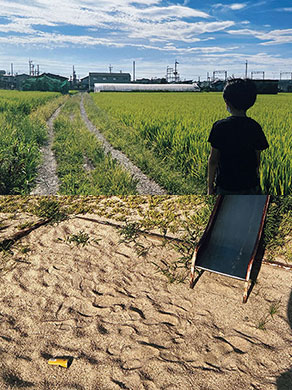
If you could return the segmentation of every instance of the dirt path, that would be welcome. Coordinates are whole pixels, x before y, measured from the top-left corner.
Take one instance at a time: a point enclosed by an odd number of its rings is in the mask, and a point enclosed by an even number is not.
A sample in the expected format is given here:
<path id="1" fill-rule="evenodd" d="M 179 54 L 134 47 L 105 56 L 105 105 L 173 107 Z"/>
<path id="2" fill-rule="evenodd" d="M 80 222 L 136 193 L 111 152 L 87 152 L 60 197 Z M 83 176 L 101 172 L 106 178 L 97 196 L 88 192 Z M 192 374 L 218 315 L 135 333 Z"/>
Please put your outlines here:
<path id="1" fill-rule="evenodd" d="M 59 107 L 50 118 L 47 122 L 48 126 L 48 142 L 41 150 L 43 157 L 43 164 L 39 167 L 38 171 L 38 175 L 36 179 L 36 187 L 31 191 L 31 195 L 53 195 L 57 194 L 59 187 L 59 181 L 56 172 L 57 168 L 57 164 L 52 149 L 53 140 L 54 134 L 53 127 L 53 123 L 56 118 L 60 113 L 61 107 Z"/>
<path id="2" fill-rule="evenodd" d="M 143 172 L 128 159 L 125 154 L 118 150 L 113 148 L 112 146 L 98 130 L 92 123 L 88 118 L 85 109 L 83 100 L 85 95 L 82 95 L 80 106 L 81 114 L 89 130 L 94 133 L 97 137 L 102 143 L 106 153 L 110 153 L 113 159 L 115 159 L 131 173 L 134 179 L 138 180 L 137 189 L 138 193 L 142 195 L 161 195 L 168 193 L 155 182 L 147 177 Z"/>

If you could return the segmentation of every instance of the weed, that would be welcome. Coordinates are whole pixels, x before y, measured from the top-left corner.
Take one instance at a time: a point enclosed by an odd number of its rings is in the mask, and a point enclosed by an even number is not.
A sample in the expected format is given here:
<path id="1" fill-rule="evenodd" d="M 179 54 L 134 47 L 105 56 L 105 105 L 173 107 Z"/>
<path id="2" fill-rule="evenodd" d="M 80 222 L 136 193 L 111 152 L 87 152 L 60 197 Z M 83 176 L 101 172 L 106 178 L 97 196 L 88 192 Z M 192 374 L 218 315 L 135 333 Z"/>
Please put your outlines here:
<path id="1" fill-rule="evenodd" d="M 83 247 L 85 247 L 90 241 L 90 237 L 87 233 L 82 230 L 77 233 L 78 234 L 73 234 L 70 236 L 66 238 L 66 241 L 70 243 L 74 242 L 77 246 L 81 245 Z M 96 243 L 96 240 L 95 241 Z"/>
<path id="2" fill-rule="evenodd" d="M 142 244 L 140 243 L 135 243 L 135 244 L 134 248 L 139 258 L 140 257 L 146 257 L 146 256 L 148 253 L 150 249 L 150 247 L 146 247 Z"/>
<path id="3" fill-rule="evenodd" d="M 260 330 L 266 330 L 266 323 L 268 322 L 268 318 L 266 317 L 265 317 L 261 319 L 258 324 L 257 327 Z"/>
<path id="4" fill-rule="evenodd" d="M 35 222 L 30 221 L 26 221 L 28 222 L 25 222 L 17 226 L 18 229 L 23 230 L 23 229 L 31 227 L 34 223 Z"/>
<path id="5" fill-rule="evenodd" d="M 272 302 L 269 308 L 268 314 L 264 315 L 259 321 L 257 328 L 261 330 L 266 330 L 266 325 L 270 320 L 274 318 L 274 315 L 278 313 L 280 308 L 281 300 L 280 298 L 278 301 Z"/>
<path id="6" fill-rule="evenodd" d="M 136 240 L 140 233 L 140 231 L 139 231 L 141 227 L 140 223 L 136 222 L 130 222 L 126 221 L 126 225 L 119 229 L 119 231 L 120 235 L 124 237 L 123 238 L 121 241 L 122 242 L 131 242 Z"/>
<path id="7" fill-rule="evenodd" d="M 151 263 L 157 268 L 158 272 L 160 272 L 165 276 L 166 276 L 170 284 L 171 283 L 183 283 L 185 279 L 185 277 L 176 275 L 174 271 L 176 270 L 176 266 L 175 265 L 169 266 L 167 263 L 165 268 L 161 267 L 161 266 L 154 262 Z"/>
<path id="8" fill-rule="evenodd" d="M 31 250 L 29 246 L 24 246 L 20 248 L 20 252 L 23 254 L 26 254 L 30 252 Z"/>
<path id="9" fill-rule="evenodd" d="M 11 249 L 10 249 L 14 242 L 14 241 L 10 239 L 6 239 L 1 242 L 0 243 L 0 252 L 3 252 L 5 254 L 12 254 L 12 253 Z"/>
<path id="10" fill-rule="evenodd" d="M 60 203 L 57 201 L 48 197 L 44 197 L 39 200 L 38 204 L 34 207 L 34 213 L 38 216 L 44 219 L 46 219 L 53 223 L 56 222 L 56 223 L 60 222 L 64 220 L 68 217 L 64 210 L 62 210 Z"/>
<path id="11" fill-rule="evenodd" d="M 272 317 L 279 312 L 280 305 L 281 303 L 281 299 L 278 301 L 274 302 L 270 305 L 269 312 L 270 316 Z"/>

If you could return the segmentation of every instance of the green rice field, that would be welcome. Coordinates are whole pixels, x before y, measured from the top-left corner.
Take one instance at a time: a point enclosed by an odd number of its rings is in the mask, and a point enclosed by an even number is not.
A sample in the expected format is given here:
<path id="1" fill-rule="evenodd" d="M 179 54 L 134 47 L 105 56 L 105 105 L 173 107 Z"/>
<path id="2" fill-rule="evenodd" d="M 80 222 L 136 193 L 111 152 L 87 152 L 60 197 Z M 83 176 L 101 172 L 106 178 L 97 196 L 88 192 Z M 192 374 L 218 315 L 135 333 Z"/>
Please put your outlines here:
<path id="1" fill-rule="evenodd" d="M 89 101 L 86 107 L 91 120 L 95 122 L 112 142 L 122 147 L 122 143 L 116 138 L 123 137 L 129 141 L 124 143 L 133 160 L 137 159 L 137 148 L 151 150 L 154 159 L 158 158 L 162 164 L 169 164 L 173 171 L 177 171 L 188 180 L 194 183 L 193 193 L 201 193 L 206 191 L 207 163 L 210 147 L 207 141 L 213 122 L 229 115 L 226 109 L 221 93 L 92 93 L 91 96 L 97 108 L 95 111 Z M 254 106 L 248 111 L 248 115 L 260 123 L 270 145 L 269 149 L 263 152 L 261 158 L 260 180 L 262 189 L 265 193 L 283 195 L 291 193 L 292 170 L 292 94 L 281 94 L 275 95 L 259 95 Z M 178 189 L 167 188 L 172 192 L 179 193 Z M 115 136 L 119 127 L 119 137 Z"/>
<path id="2" fill-rule="evenodd" d="M 54 120 L 54 141 L 52 147 L 57 163 L 57 174 L 60 185 L 59 193 L 69 195 L 118 195 L 136 194 L 136 184 L 129 172 L 120 167 L 118 163 L 105 154 L 100 143 L 96 137 L 90 133 L 81 117 L 79 108 L 80 96 L 75 94 L 67 95 L 51 92 L 24 92 L 1 90 L 0 95 L 0 195 L 22 195 L 29 194 L 35 185 L 38 169 L 44 160 L 41 150 L 42 146 L 46 145 L 48 138 L 48 128 L 47 121 L 60 105 L 64 105 L 59 116 Z"/>
<path id="3" fill-rule="evenodd" d="M 27 92 L 0 90 L 0 194 L 24 194 L 29 192 L 32 183 L 36 176 L 37 168 L 41 161 L 40 147 L 46 142 L 47 134 L 46 121 L 66 97 L 54 92 Z"/>
<path id="4" fill-rule="evenodd" d="M 205 194 L 207 190 L 207 163 L 210 147 L 207 141 L 212 125 L 215 121 L 228 116 L 221 93 L 93 93 L 85 95 L 84 103 L 88 117 L 114 147 L 124 152 L 141 170 L 167 190 L 168 194 Z M 95 157 L 102 154 L 100 148 L 85 130 L 79 111 L 80 95 L 73 96 L 50 92 L 25 92 L 0 90 L 0 194 L 28 194 L 35 180 L 38 167 L 42 159 L 40 149 L 47 139 L 47 130 L 46 122 L 56 109 L 67 100 L 67 107 L 55 121 L 55 152 L 59 160 L 58 172 L 63 178 L 62 193 L 71 192 L 82 193 L 81 188 L 86 188 L 84 195 L 91 195 L 103 192 L 102 174 L 88 180 L 88 176 L 83 171 L 82 187 L 75 185 L 81 181 L 74 172 L 79 172 L 84 163 L 85 154 L 97 166 L 106 162 L 111 171 L 110 178 L 115 176 L 118 181 L 123 173 L 113 175 L 113 170 L 119 170 L 119 166 L 100 156 L 100 162 L 95 161 Z M 270 147 L 262 153 L 261 160 L 260 177 L 261 187 L 264 192 L 274 195 L 291 195 L 292 167 L 292 94 L 282 94 L 275 95 L 259 95 L 255 105 L 247 113 L 260 123 L 268 140 Z M 124 181 L 122 193 L 136 193 L 129 177 Z M 114 189 L 113 194 L 119 191 L 120 185 L 116 182 L 113 187 L 107 184 L 106 195 Z M 84 144 L 90 145 L 90 151 L 76 151 Z M 66 156 L 66 170 L 63 160 Z M 98 171 L 103 173 L 104 165 Z M 78 155 L 81 159 L 77 165 Z M 62 153 L 66 146 L 66 154 Z"/>

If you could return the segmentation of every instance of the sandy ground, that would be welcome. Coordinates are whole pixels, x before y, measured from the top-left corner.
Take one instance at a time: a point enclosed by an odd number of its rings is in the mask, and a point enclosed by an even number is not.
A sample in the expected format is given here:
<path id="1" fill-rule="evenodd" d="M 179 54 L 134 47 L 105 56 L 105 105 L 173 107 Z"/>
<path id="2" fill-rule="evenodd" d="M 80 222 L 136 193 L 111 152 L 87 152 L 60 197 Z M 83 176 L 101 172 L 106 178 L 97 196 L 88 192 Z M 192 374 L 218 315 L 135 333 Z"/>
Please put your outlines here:
<path id="1" fill-rule="evenodd" d="M 74 218 L 59 224 L 40 227 L 14 245 L 11 253 L 0 252 L 0 297 L 0 389 L 93 390 L 215 390 L 219 389 L 238 390 L 292 390 L 292 309 L 291 272 L 262 264 L 257 281 L 246 305 L 242 303 L 243 282 L 204 272 L 193 290 L 189 289 L 188 283 L 170 283 L 168 278 L 154 266 L 179 259 L 178 251 L 154 238 L 141 238 L 140 243 L 149 249 L 146 256 L 139 258 L 134 244 L 121 242 L 121 236 L 116 228 Z M 36 217 L 23 214 L 4 222 L 0 231 L 0 241 L 18 231 L 26 221 L 35 221 Z M 48 359 L 56 356 L 66 356 L 74 358 L 69 369 L 48 365 Z M 89 241 L 84 247 L 69 240 L 81 231 L 88 234 Z M 271 307 L 275 307 L 275 314 L 271 316 Z"/>

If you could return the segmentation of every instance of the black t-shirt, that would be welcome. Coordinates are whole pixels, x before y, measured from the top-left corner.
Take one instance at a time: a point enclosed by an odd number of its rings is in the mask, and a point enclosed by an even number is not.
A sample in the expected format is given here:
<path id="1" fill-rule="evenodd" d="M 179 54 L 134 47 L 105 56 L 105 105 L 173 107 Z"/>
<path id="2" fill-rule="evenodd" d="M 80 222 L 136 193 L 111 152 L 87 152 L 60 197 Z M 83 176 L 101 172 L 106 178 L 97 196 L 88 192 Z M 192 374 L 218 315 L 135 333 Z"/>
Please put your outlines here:
<path id="1" fill-rule="evenodd" d="M 212 128 L 208 141 L 212 147 L 220 150 L 220 156 L 216 178 L 216 184 L 224 189 L 232 191 L 243 190 L 257 186 L 259 182 L 256 171 L 257 165 L 256 150 L 263 150 L 269 147 L 268 143 L 261 127 L 256 121 L 248 117 L 230 116 L 228 118 L 215 122 Z"/>

